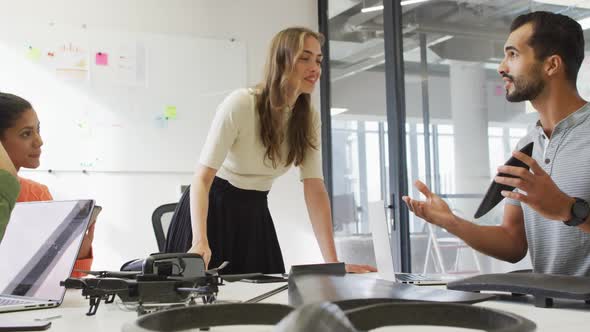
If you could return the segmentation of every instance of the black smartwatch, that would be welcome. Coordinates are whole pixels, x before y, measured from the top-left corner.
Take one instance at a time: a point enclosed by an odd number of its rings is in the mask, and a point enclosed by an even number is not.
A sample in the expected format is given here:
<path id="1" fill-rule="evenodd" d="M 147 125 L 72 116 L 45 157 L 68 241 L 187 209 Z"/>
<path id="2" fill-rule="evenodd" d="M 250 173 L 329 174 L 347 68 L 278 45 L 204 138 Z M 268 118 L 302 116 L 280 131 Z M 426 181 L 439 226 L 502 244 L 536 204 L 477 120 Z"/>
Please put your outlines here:
<path id="1" fill-rule="evenodd" d="M 590 214 L 590 205 L 585 200 L 575 197 L 575 202 L 571 208 L 572 219 L 563 222 L 568 226 L 578 226 L 584 223 Z"/>

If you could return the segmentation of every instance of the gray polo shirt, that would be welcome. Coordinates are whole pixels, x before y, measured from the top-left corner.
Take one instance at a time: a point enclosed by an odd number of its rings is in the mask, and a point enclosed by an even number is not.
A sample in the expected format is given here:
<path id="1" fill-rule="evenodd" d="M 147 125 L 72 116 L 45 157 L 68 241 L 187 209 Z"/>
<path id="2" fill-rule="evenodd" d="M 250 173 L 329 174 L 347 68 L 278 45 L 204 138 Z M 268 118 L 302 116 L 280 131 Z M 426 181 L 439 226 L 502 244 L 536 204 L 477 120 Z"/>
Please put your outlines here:
<path id="1" fill-rule="evenodd" d="M 548 173 L 559 188 L 571 197 L 578 197 L 590 202 L 590 102 L 557 124 L 550 139 L 546 137 L 539 122 L 517 145 L 517 150 L 534 141 L 533 157 L 544 170 Z M 527 205 L 508 198 L 506 203 L 522 206 L 528 245 L 534 271 L 541 273 L 561 274 L 581 276 L 590 276 L 590 233 L 585 233 L 578 227 L 570 227 L 560 221 L 550 220 L 543 217 Z"/>

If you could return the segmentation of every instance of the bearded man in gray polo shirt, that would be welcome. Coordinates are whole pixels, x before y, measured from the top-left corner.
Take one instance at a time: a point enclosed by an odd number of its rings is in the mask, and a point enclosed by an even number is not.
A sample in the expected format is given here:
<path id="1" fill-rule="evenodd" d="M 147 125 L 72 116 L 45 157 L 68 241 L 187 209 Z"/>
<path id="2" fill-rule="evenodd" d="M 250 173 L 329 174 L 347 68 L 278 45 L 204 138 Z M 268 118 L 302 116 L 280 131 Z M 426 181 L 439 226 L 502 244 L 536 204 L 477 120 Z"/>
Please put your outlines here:
<path id="1" fill-rule="evenodd" d="M 509 102 L 530 101 L 539 114 L 540 119 L 535 128 L 518 143 L 517 150 L 534 141 L 533 158 L 517 151 L 512 154 L 529 166 L 531 171 L 519 167 L 501 166 L 498 171 L 515 177 L 495 177 L 496 182 L 516 187 L 516 191 L 503 191 L 502 195 L 507 198 L 502 223 L 498 226 L 480 226 L 460 218 L 452 213 L 447 204 L 419 181 L 414 184 L 426 198 L 425 202 L 406 197 L 402 197 L 410 210 L 418 217 L 444 228 L 464 241 L 476 250 L 499 259 L 511 262 L 520 261 L 530 251 L 534 272 L 583 276 L 590 276 L 590 207 L 587 203 L 590 199 L 590 105 L 579 96 L 576 85 L 577 74 L 584 57 L 584 40 L 582 28 L 575 20 L 563 15 L 546 12 L 535 12 L 519 16 L 512 23 L 509 36 L 504 47 L 505 56 L 497 70 L 505 82 L 506 97 Z"/>

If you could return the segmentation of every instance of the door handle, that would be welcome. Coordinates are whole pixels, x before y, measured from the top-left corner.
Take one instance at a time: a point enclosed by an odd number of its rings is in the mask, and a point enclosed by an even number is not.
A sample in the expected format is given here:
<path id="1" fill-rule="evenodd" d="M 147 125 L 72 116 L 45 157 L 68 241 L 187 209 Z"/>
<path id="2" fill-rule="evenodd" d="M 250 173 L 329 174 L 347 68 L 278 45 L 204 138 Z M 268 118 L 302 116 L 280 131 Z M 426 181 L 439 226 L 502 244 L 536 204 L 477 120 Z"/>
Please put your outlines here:
<path id="1" fill-rule="evenodd" d="M 392 193 L 391 196 L 390 204 L 385 207 L 388 207 L 386 208 L 391 210 L 390 214 L 391 216 L 392 230 L 394 231 L 396 230 L 395 215 L 395 205 L 396 203 L 395 198 L 395 194 Z"/>

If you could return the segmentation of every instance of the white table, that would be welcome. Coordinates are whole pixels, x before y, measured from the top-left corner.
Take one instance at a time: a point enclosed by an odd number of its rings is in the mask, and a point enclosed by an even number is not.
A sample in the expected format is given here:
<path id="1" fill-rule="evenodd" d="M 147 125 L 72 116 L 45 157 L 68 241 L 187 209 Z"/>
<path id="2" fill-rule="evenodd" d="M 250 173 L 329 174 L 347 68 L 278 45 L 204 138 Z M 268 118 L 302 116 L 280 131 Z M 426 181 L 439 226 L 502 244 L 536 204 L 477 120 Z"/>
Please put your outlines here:
<path id="1" fill-rule="evenodd" d="M 61 316 L 52 320 L 52 327 L 47 331 L 60 332 L 79 332 L 120 331 L 124 323 L 132 322 L 138 317 L 135 311 L 124 308 L 118 299 L 112 304 L 101 303 L 95 316 L 85 316 L 88 309 L 88 301 L 83 298 L 79 290 L 68 290 L 63 304 L 57 308 L 0 314 L 0 321 L 7 319 L 16 320 L 32 320 L 38 318 Z M 502 300 L 487 301 L 476 305 L 515 313 L 531 320 L 537 324 L 537 331 L 547 332 L 552 331 L 574 332 L 579 331 L 588 331 L 590 323 L 590 305 L 586 305 L 583 301 L 577 302 L 555 301 L 556 308 L 538 308 L 533 305 L 530 298 L 515 298 Z M 230 283 L 220 287 L 219 300 L 228 301 L 243 301 L 274 289 L 283 285 L 278 283 L 266 284 L 255 284 L 242 282 Z M 409 327 L 405 326 L 381 328 L 377 331 L 418 331 L 422 332 L 439 331 L 472 331 L 467 329 L 462 329 L 418 326 L 419 327 Z M 246 328 L 242 327 L 225 327 L 213 328 L 212 331 L 271 331 L 273 327 L 265 326 L 257 326 Z M 270 303 L 287 303 L 289 298 L 286 290 L 263 301 Z"/>

